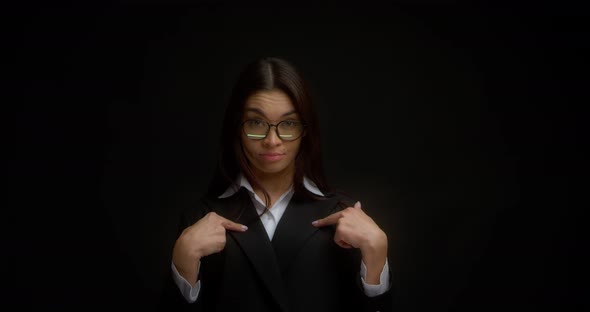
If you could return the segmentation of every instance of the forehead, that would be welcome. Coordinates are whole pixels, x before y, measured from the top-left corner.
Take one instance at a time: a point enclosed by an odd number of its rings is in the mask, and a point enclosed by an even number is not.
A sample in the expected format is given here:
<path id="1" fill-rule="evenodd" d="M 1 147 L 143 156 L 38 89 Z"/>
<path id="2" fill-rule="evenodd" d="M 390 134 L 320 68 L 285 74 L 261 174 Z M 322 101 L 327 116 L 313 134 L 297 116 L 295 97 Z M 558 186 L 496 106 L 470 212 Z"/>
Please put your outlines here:
<path id="1" fill-rule="evenodd" d="M 287 112 L 290 112 L 294 110 L 294 106 L 289 96 L 282 91 L 275 89 L 269 91 L 260 91 L 253 94 L 246 100 L 245 106 L 246 112 L 249 109 L 256 109 L 261 111 L 269 117 L 276 115 L 281 115 Z"/>

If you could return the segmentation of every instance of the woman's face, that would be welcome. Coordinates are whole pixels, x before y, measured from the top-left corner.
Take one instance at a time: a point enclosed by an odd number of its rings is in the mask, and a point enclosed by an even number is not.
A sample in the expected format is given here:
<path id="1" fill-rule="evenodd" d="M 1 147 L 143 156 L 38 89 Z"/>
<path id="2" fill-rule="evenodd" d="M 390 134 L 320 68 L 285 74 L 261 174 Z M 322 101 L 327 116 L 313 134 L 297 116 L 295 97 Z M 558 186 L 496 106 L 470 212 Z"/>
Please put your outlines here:
<path id="1" fill-rule="evenodd" d="M 252 139 L 247 137 L 243 130 L 241 133 L 241 140 L 246 158 L 248 159 L 253 170 L 259 176 L 287 173 L 294 170 L 295 159 L 298 153 L 301 141 L 301 137 L 292 141 L 282 140 L 277 135 L 276 128 L 273 125 L 264 139 Z M 282 121 L 287 120 L 301 121 L 289 97 L 282 91 L 276 89 L 269 91 L 260 91 L 250 96 L 246 101 L 242 121 L 254 119 L 268 122 L 270 124 L 277 124 Z"/>

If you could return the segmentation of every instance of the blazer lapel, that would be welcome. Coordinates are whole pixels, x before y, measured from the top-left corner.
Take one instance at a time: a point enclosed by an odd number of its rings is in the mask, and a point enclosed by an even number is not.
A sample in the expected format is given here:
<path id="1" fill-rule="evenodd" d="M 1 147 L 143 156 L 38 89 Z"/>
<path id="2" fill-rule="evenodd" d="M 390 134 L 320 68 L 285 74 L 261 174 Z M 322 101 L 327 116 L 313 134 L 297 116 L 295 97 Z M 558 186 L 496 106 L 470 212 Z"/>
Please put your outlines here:
<path id="1" fill-rule="evenodd" d="M 221 215 L 237 222 L 248 226 L 248 231 L 242 232 L 228 231 L 229 235 L 234 238 L 246 255 L 271 294 L 280 307 L 282 311 L 288 311 L 288 305 L 286 293 L 273 247 L 270 241 L 267 233 L 258 216 L 247 190 L 241 188 L 235 195 L 231 197 L 227 205 L 215 212 Z M 235 219 L 230 213 L 237 209 L 241 211 L 239 218 Z"/>
<path id="2" fill-rule="evenodd" d="M 281 272 L 285 272 L 298 253 L 305 243 L 318 229 L 311 224 L 312 221 L 323 218 L 336 211 L 338 201 L 334 198 L 326 198 L 328 199 L 317 201 L 305 200 L 301 201 L 291 200 L 278 224 L 273 237 L 272 243 L 278 262 Z"/>

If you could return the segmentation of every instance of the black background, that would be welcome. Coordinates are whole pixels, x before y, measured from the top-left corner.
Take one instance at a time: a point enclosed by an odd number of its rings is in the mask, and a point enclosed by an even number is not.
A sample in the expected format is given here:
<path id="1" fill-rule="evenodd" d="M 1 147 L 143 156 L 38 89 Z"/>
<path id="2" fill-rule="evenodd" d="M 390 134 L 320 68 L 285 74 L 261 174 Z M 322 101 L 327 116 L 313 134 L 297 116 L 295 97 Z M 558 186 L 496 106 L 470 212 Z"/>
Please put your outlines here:
<path id="1" fill-rule="evenodd" d="M 169 267 L 179 202 L 201 193 L 211 175 L 224 106 L 235 77 L 244 64 L 260 56 L 281 56 L 293 62 L 308 78 L 319 110 L 327 176 L 332 185 L 355 196 L 390 237 L 389 258 L 394 270 L 396 310 L 469 311 L 496 310 L 508 307 L 531 310 L 550 307 L 562 311 L 580 308 L 587 288 L 582 277 L 586 241 L 580 237 L 582 216 L 576 202 L 582 157 L 580 151 L 582 117 L 576 106 L 584 89 L 581 47 L 586 36 L 582 23 L 587 16 L 575 7 L 545 5 L 469 6 L 448 2 L 407 1 L 390 4 L 352 5 L 255 3 L 238 5 L 220 1 L 165 4 L 155 1 L 92 5 L 28 6 L 5 11 L 5 43 L 11 53 L 4 59 L 7 91 L 15 133 L 15 159 L 5 163 L 9 183 L 3 221 L 5 256 L 3 296 L 21 308 L 30 306 L 102 308 L 128 306 L 138 310 L 152 310 Z"/>

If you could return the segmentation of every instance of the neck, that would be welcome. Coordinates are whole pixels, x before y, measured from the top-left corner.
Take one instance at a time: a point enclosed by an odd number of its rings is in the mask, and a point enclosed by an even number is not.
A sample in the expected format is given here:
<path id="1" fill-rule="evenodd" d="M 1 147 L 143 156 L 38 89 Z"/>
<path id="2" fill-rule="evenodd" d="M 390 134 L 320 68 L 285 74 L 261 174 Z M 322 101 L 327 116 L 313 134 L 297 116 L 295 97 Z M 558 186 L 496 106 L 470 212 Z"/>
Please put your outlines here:
<path id="1" fill-rule="evenodd" d="M 256 172 L 255 174 L 259 181 L 262 188 L 263 188 L 270 194 L 280 195 L 287 191 L 293 183 L 294 173 L 294 169 L 287 169 L 281 172 L 269 174 L 269 173 Z M 260 190 L 255 189 L 255 192 L 259 192 Z"/>

